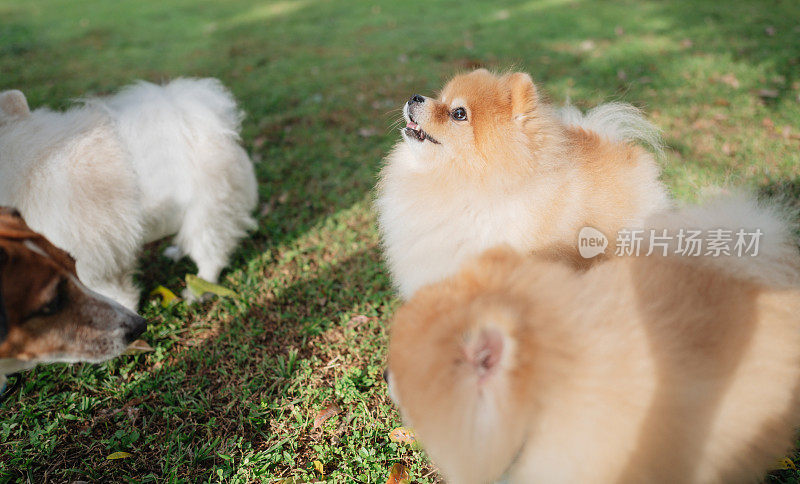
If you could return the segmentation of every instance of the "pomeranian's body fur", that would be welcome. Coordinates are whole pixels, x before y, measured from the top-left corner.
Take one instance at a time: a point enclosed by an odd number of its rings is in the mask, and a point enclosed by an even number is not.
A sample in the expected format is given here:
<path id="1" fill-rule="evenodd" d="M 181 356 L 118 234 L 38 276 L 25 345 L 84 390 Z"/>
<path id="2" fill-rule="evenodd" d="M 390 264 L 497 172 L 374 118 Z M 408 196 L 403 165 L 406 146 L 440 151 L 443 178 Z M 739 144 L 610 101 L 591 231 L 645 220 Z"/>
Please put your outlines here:
<path id="1" fill-rule="evenodd" d="M 386 259 L 396 288 L 404 299 L 410 297 L 417 288 L 453 274 L 464 260 L 498 244 L 506 244 L 523 252 L 538 252 L 572 260 L 578 266 L 591 262 L 578 257 L 576 240 L 581 226 L 593 226 L 612 240 L 618 228 L 640 225 L 644 217 L 669 205 L 668 195 L 659 180 L 659 168 L 652 154 L 635 141 L 660 148 L 657 132 L 632 106 L 615 103 L 599 106 L 584 116 L 569 106 L 558 113 L 541 100 L 528 74 L 516 73 L 498 77 L 483 69 L 454 78 L 444 89 L 440 99 L 422 98 L 425 102 L 409 102 L 404 111 L 408 121 L 426 135 L 421 142 L 406 127 L 404 138 L 388 157 L 380 175 L 376 203 Z M 457 122 L 448 115 L 455 107 L 466 107 L 468 119 Z"/>
<path id="2" fill-rule="evenodd" d="M 792 231 L 779 211 L 763 207 L 747 197 L 731 196 L 702 206 L 673 211 L 648 218 L 648 227 L 761 228 L 764 233 L 757 257 L 701 257 L 663 256 L 617 257 L 580 272 L 570 265 L 519 254 L 510 249 L 495 249 L 468 263 L 454 278 L 421 289 L 396 315 L 389 352 L 390 388 L 405 418 L 451 483 L 487 483 L 505 477 L 509 482 L 694 483 L 759 482 L 775 461 L 792 447 L 800 416 L 800 261 Z"/>

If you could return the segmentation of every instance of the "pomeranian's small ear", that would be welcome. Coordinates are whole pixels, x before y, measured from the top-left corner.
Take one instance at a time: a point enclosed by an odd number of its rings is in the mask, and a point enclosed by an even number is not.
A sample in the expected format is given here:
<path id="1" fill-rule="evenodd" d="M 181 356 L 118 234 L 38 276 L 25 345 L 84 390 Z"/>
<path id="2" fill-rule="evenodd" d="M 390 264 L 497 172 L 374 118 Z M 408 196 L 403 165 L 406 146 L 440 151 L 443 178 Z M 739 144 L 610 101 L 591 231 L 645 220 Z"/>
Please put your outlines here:
<path id="1" fill-rule="evenodd" d="M 472 367 L 478 377 L 480 383 L 484 382 L 498 371 L 500 365 L 509 349 L 508 344 L 507 337 L 501 329 L 493 326 L 486 326 L 488 327 L 477 328 L 466 337 L 463 348 L 465 357 L 467 361 Z"/>
<path id="2" fill-rule="evenodd" d="M 509 75 L 509 82 L 511 89 L 511 98 L 512 114 L 515 120 L 524 120 L 526 115 L 534 111 L 537 103 L 538 97 L 536 88 L 530 75 L 522 72 L 516 72 Z"/>
<path id="3" fill-rule="evenodd" d="M 18 90 L 9 90 L 0 93 L 0 110 L 2 110 L 5 115 L 16 117 L 24 117 L 30 114 L 30 110 L 26 98 L 22 92 Z"/>

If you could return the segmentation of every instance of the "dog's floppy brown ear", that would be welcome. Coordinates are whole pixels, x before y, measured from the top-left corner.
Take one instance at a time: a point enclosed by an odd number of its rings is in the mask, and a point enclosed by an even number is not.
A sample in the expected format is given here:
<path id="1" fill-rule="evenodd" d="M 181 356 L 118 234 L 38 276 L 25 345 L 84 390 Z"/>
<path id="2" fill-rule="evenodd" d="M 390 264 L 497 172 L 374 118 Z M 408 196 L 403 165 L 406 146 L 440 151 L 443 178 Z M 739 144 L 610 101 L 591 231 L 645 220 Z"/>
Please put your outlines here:
<path id="1" fill-rule="evenodd" d="M 523 121 L 526 115 L 534 111 L 537 103 L 538 97 L 536 88 L 530 75 L 522 72 L 516 72 L 508 75 L 508 81 L 510 85 L 511 95 L 512 116 L 516 119 Z"/>
<path id="2" fill-rule="evenodd" d="M 16 117 L 24 117 L 30 114 L 30 110 L 25 96 L 20 90 L 9 90 L 0 93 L 0 108 L 6 115 Z"/>
<path id="3" fill-rule="evenodd" d="M 0 246 L 0 344 L 4 341 L 8 333 L 8 319 L 6 310 L 3 283 L 3 275 L 8 258 L 8 256 L 4 248 Z"/>
<path id="4" fill-rule="evenodd" d="M 22 219 L 21 214 L 16 208 L 8 206 L 0 206 L 0 215 L 4 215 L 15 218 L 20 219 Z"/>

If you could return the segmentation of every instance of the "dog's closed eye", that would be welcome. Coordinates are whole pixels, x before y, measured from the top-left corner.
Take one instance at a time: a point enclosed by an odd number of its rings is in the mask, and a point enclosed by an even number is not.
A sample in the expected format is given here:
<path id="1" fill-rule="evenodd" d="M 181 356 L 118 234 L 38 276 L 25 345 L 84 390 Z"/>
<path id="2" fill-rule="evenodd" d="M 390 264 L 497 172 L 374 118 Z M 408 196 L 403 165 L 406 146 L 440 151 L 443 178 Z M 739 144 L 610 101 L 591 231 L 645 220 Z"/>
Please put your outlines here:
<path id="1" fill-rule="evenodd" d="M 29 319 L 37 317 L 46 317 L 58 313 L 64 306 L 67 300 L 67 279 L 62 277 L 54 279 L 42 292 L 40 300 L 45 301 L 24 319 Z"/>

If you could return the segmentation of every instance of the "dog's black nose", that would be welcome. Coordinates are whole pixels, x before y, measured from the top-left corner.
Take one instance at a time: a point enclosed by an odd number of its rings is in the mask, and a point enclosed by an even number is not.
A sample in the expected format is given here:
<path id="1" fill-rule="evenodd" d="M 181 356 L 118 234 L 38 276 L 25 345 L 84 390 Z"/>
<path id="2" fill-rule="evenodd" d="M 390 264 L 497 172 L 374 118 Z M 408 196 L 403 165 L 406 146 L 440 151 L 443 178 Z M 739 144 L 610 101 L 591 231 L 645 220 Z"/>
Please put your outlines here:
<path id="1" fill-rule="evenodd" d="M 423 96 L 416 94 L 412 96 L 408 102 L 408 104 L 417 103 L 424 103 L 425 99 Z"/>
<path id="2" fill-rule="evenodd" d="M 388 384 L 389 380 L 389 370 L 390 369 L 386 368 L 383 373 L 383 377 L 384 381 Z"/>
<path id="3" fill-rule="evenodd" d="M 143 318 L 137 315 L 131 317 L 125 329 L 125 338 L 126 344 L 129 344 L 136 340 L 147 328 L 147 321 Z"/>

